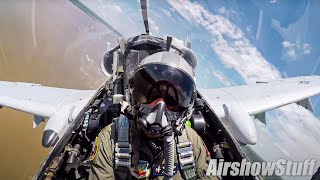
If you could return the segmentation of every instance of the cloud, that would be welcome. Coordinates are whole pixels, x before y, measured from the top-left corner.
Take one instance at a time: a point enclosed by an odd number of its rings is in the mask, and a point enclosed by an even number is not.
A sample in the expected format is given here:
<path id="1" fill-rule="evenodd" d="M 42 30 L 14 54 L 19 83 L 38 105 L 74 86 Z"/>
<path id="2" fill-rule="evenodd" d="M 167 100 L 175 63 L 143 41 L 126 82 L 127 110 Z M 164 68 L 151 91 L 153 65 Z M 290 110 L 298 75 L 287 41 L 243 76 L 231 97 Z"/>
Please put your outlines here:
<path id="1" fill-rule="evenodd" d="M 291 60 L 295 60 L 299 57 L 304 56 L 302 55 L 307 55 L 311 53 L 312 47 L 311 48 L 310 44 L 306 43 L 301 44 L 300 42 L 292 43 L 288 41 L 284 41 L 282 42 L 283 52 L 283 57 L 281 58 Z"/>
<path id="2" fill-rule="evenodd" d="M 217 70 L 213 70 L 212 73 L 223 85 L 227 86 L 231 86 L 233 85 L 231 81 L 221 72 Z"/>
<path id="3" fill-rule="evenodd" d="M 287 41 L 284 41 L 282 44 L 284 48 L 291 48 L 295 45 Z"/>
<path id="4" fill-rule="evenodd" d="M 227 12 L 225 8 L 226 7 L 220 7 L 218 10 L 219 13 L 222 14 L 227 14 Z"/>
<path id="5" fill-rule="evenodd" d="M 311 44 L 305 43 L 304 43 L 302 47 L 303 53 L 304 54 L 310 54 L 312 49 L 310 45 Z"/>
<path id="6" fill-rule="evenodd" d="M 240 19 L 240 18 L 235 10 L 231 9 L 232 8 L 227 9 L 223 6 L 224 7 L 220 7 L 218 10 L 219 14 L 223 15 L 229 19 L 235 18 L 236 19 Z"/>
<path id="7" fill-rule="evenodd" d="M 213 41 L 211 45 L 216 54 L 218 55 L 222 63 L 228 68 L 232 68 L 238 72 L 244 78 L 247 83 L 251 83 L 257 81 L 262 81 L 276 79 L 280 79 L 281 75 L 274 66 L 267 61 L 255 47 L 250 42 L 244 35 L 240 28 L 231 23 L 228 19 L 220 15 L 213 14 L 200 5 L 196 3 L 192 3 L 188 1 L 174 0 L 167 1 L 181 14 L 184 18 L 192 23 L 196 23 L 202 26 L 212 35 Z"/>
<path id="8" fill-rule="evenodd" d="M 154 20 L 150 17 L 148 17 L 149 26 L 151 31 L 157 33 L 159 33 L 160 28 L 159 27 Z"/>
<path id="9" fill-rule="evenodd" d="M 114 4 L 111 8 L 116 12 L 118 13 L 122 13 L 123 12 L 120 6 Z"/>
<path id="10" fill-rule="evenodd" d="M 232 83 L 220 72 L 216 71 L 212 71 L 212 73 L 219 81 L 223 83 L 223 85 L 228 86 L 232 86 Z"/>
<path id="11" fill-rule="evenodd" d="M 189 1 L 175 0 L 168 0 L 169 4 L 183 17 L 192 24 L 196 24 L 201 26 L 209 32 L 214 40 L 211 45 L 213 50 L 219 57 L 222 63 L 228 68 L 232 68 L 240 74 L 247 83 L 259 80 L 273 80 L 282 78 L 280 72 L 271 64 L 267 61 L 257 49 L 245 36 L 241 29 L 226 18 L 218 14 L 213 14 L 197 3 L 193 3 Z M 270 117 L 267 122 L 268 127 L 254 120 L 258 133 L 258 144 L 251 147 L 268 160 L 273 160 L 283 156 L 288 159 L 301 160 L 308 158 L 320 158 L 320 146 L 318 142 L 320 135 L 320 122 L 313 114 L 301 107 L 299 107 L 295 104 L 292 104 L 266 113 Z M 294 57 L 298 53 L 309 54 L 311 51 L 311 47 L 308 43 L 302 44 L 293 43 L 285 41 L 282 48 L 287 49 L 287 55 Z M 223 8 L 219 11 L 223 12 Z"/>
<path id="12" fill-rule="evenodd" d="M 276 0 L 270 0 L 269 2 L 272 4 L 277 3 L 279 2 Z"/>
<path id="13" fill-rule="evenodd" d="M 292 105 L 285 106 L 267 113 L 267 126 L 263 125 L 262 123 L 256 122 L 255 123 L 259 132 L 258 137 L 259 142 L 274 142 L 272 143 L 268 143 L 268 146 L 263 147 L 255 146 L 254 149 L 263 155 L 267 159 L 274 159 L 280 157 L 290 159 L 299 160 L 303 160 L 307 158 L 320 158 L 320 152 L 315 150 L 315 149 L 319 148 L 319 144 L 315 142 L 317 142 L 320 134 L 318 130 L 320 126 L 319 120 L 309 111 L 306 110 L 302 107 L 295 104 L 290 104 Z M 306 146 L 309 149 L 304 150 Z"/>
<path id="14" fill-rule="evenodd" d="M 128 10 L 127 6 L 125 4 L 121 3 L 115 3 L 117 2 L 111 3 L 100 0 L 99 1 L 85 0 L 80 1 L 86 6 L 93 11 L 104 20 L 112 27 L 122 34 L 125 37 L 130 37 L 135 36 L 144 32 L 143 25 L 143 21 L 137 21 L 137 19 L 141 20 L 141 12 L 137 11 L 132 12 Z M 129 29 L 127 28 L 130 27 Z"/>

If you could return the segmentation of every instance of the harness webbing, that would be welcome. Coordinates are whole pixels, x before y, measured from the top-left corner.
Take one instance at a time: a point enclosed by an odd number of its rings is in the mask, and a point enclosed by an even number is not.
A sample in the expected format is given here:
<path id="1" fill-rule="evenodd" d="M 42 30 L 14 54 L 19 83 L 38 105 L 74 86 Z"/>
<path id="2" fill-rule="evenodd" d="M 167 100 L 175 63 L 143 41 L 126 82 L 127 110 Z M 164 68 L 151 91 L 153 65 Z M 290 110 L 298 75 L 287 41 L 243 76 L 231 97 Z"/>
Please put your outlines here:
<path id="1" fill-rule="evenodd" d="M 115 173 L 116 177 L 120 177 L 121 179 L 125 179 L 131 167 L 131 150 L 132 152 L 131 145 L 129 139 L 129 121 L 127 117 L 123 115 L 120 115 L 120 117 L 115 119 L 114 120 L 116 131 L 117 138 L 116 140 L 114 154 L 114 165 Z"/>
<path id="2" fill-rule="evenodd" d="M 116 130 L 115 136 L 116 136 L 115 140 L 114 159 L 114 165 L 115 173 L 116 177 L 118 177 L 122 179 L 126 179 L 131 167 L 131 163 L 132 149 L 130 142 L 129 136 L 130 124 L 128 119 L 125 115 L 120 115 L 120 117 L 114 119 L 114 125 L 112 131 Z M 195 166 L 193 152 L 193 148 L 192 144 L 188 139 L 185 128 L 181 135 L 176 138 L 176 146 L 180 170 L 183 177 L 188 180 L 195 180 L 196 178 Z"/>
<path id="3" fill-rule="evenodd" d="M 191 180 L 195 180 L 197 179 L 196 176 L 194 159 L 193 152 L 193 148 L 192 144 L 188 139 L 185 128 L 184 130 L 183 128 L 182 134 L 177 138 L 176 146 L 178 155 L 178 159 L 181 171 L 182 176 L 183 174 L 184 179 Z"/>

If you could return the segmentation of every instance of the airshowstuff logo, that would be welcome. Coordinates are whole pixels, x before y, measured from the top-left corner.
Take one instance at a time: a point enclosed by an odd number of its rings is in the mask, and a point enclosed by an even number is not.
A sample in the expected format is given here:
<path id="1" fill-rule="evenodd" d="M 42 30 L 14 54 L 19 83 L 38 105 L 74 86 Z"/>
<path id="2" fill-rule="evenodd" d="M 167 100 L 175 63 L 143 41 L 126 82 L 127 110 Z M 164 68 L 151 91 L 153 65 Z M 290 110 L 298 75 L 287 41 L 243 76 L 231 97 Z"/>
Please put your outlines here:
<path id="1" fill-rule="evenodd" d="M 307 159 L 304 161 L 293 161 L 282 159 L 280 159 L 274 162 L 250 162 L 244 159 L 240 162 L 226 162 L 222 159 L 211 159 L 206 173 L 207 176 L 228 176 L 226 175 L 235 176 L 258 176 L 256 175 L 267 176 L 311 176 L 313 175 L 316 162 L 316 159 Z"/>

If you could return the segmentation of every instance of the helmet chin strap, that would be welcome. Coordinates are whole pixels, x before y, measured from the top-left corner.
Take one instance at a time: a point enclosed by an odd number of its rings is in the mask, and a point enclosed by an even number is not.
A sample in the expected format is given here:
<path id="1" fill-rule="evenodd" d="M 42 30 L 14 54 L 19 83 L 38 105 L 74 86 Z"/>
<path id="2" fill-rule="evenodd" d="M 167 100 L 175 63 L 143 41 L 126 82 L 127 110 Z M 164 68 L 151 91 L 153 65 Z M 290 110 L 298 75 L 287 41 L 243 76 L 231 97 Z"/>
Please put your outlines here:
<path id="1" fill-rule="evenodd" d="M 169 123 L 167 118 L 165 114 L 166 110 L 166 106 L 164 102 L 160 101 L 152 108 L 151 112 L 144 115 L 140 118 L 137 121 L 138 124 L 140 128 L 144 131 L 147 136 L 152 137 L 163 137 L 164 145 L 165 167 L 165 175 L 164 179 L 172 179 L 173 175 L 174 167 L 174 149 L 175 145 L 173 129 L 172 130 L 171 122 Z"/>

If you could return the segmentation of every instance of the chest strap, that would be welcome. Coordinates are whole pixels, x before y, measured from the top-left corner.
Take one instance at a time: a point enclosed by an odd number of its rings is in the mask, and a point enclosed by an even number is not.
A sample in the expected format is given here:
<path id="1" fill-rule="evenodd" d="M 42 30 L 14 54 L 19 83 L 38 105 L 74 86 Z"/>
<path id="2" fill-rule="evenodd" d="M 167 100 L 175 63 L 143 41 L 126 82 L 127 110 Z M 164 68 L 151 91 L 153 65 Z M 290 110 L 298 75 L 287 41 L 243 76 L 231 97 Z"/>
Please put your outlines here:
<path id="1" fill-rule="evenodd" d="M 188 139 L 185 128 L 182 132 L 182 133 L 179 137 L 178 135 L 176 146 L 178 157 L 179 164 L 180 166 L 182 176 L 183 174 L 184 179 L 191 180 L 195 180 L 197 179 L 196 176 L 194 159 L 193 152 L 193 148 L 192 144 Z"/>
<path id="2" fill-rule="evenodd" d="M 116 131 L 116 139 L 114 153 L 114 163 L 115 175 L 119 177 L 120 176 L 122 176 L 121 179 L 125 179 L 125 177 L 129 171 L 129 170 L 131 166 L 131 154 L 132 150 L 131 145 L 129 139 L 129 121 L 127 117 L 123 115 L 120 115 L 120 117 L 115 119 L 114 120 L 115 127 Z"/>
<path id="3" fill-rule="evenodd" d="M 129 126 L 130 126 L 128 118 L 121 114 L 119 118 L 114 119 L 114 128 L 116 131 L 116 135 L 114 155 L 114 163 L 115 173 L 116 177 L 120 177 L 124 180 L 130 170 L 131 166 L 131 157 L 132 149 L 129 138 Z M 196 180 L 195 166 L 193 152 L 193 148 L 192 144 L 188 139 L 185 128 L 181 135 L 177 137 L 177 141 L 176 146 L 179 164 L 181 171 L 182 176 L 183 175 L 184 179 L 191 180 Z"/>

